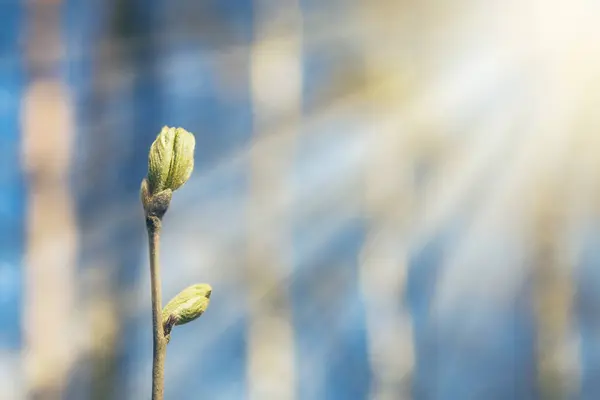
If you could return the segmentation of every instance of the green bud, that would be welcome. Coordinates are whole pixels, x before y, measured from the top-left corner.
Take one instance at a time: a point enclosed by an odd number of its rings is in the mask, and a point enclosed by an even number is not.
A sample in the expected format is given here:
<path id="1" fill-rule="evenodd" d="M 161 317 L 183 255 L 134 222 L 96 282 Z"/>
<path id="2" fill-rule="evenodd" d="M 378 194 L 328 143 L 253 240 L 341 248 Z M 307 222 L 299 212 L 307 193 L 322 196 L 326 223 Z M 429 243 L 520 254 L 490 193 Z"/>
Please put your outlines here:
<path id="1" fill-rule="evenodd" d="M 202 315 L 208 307 L 212 290 L 210 284 L 195 284 L 183 290 L 167 303 L 162 312 L 162 319 L 165 336 L 168 338 L 173 326 L 182 325 L 192 321 L 196 319 Z"/>
<path id="2" fill-rule="evenodd" d="M 164 126 L 150 148 L 149 157 L 148 180 L 150 188 L 150 194 L 153 195 L 167 189 L 174 191 L 183 185 L 189 178 L 192 172 L 194 165 L 194 158 L 195 140 L 194 135 L 182 128 L 171 128 Z"/>

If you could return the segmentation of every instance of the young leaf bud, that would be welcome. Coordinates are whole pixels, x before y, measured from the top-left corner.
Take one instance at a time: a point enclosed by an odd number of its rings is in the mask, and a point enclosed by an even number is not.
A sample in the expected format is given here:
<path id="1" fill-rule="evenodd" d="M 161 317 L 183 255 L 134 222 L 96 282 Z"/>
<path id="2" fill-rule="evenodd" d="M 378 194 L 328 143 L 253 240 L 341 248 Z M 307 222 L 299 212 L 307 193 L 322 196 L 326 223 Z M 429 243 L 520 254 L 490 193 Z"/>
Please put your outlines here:
<path id="1" fill-rule="evenodd" d="M 189 178 L 192 172 L 194 165 L 194 158 L 195 140 L 194 135 L 182 128 L 170 128 L 165 126 L 161 131 L 151 146 L 149 154 L 148 181 L 151 196 L 167 189 L 174 191 L 183 185 Z"/>
<path id="2" fill-rule="evenodd" d="M 192 321 L 196 319 L 202 315 L 208 307 L 212 290 L 211 286 L 207 284 L 195 284 L 183 290 L 172 299 L 164 308 L 162 312 L 162 319 L 165 336 L 169 335 L 173 326 L 182 325 Z"/>

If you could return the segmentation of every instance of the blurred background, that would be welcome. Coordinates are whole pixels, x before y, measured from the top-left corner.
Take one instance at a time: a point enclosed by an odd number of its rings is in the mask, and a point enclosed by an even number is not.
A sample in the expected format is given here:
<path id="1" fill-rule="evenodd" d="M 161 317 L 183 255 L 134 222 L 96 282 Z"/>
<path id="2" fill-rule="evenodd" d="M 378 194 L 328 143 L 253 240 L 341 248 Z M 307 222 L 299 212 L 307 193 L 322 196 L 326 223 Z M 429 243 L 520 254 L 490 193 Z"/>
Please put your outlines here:
<path id="1" fill-rule="evenodd" d="M 152 345 L 148 256 L 139 185 L 146 172 L 149 146 L 163 126 L 181 126 L 196 134 L 196 167 L 191 180 L 176 194 L 164 222 L 162 245 L 163 302 L 191 283 L 208 282 L 214 287 L 210 308 L 199 321 L 174 329 L 166 361 L 166 399 L 353 400 L 600 399 L 600 112 L 600 35 L 598 2 L 578 0 L 433 1 L 193 0 L 5 0 L 0 3 L 0 399 L 146 399 L 150 397 Z"/>

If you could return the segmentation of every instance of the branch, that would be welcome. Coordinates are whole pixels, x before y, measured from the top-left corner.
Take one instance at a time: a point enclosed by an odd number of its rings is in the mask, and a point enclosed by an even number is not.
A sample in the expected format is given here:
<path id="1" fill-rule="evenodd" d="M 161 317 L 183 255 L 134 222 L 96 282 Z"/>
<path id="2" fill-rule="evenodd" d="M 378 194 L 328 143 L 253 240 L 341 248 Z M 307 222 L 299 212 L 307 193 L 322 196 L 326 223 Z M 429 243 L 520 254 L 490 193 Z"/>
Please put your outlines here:
<path id="1" fill-rule="evenodd" d="M 162 400 L 164 397 L 164 368 L 166 356 L 166 350 L 167 342 L 165 338 L 162 323 L 161 279 L 160 274 L 159 252 L 160 242 L 161 220 L 155 216 L 147 216 L 146 221 L 149 244 L 150 270 L 151 290 L 152 312 L 153 342 L 153 362 L 152 385 L 152 400 Z"/>

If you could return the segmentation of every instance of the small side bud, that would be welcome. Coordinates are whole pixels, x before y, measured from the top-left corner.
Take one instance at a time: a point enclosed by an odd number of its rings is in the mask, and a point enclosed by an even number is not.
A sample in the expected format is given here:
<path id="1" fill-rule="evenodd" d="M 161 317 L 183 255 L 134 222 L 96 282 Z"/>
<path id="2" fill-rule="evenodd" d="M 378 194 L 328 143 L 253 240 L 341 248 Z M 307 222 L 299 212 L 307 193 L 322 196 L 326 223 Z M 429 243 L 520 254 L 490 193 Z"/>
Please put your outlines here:
<path id="1" fill-rule="evenodd" d="M 183 185 L 190 178 L 194 165 L 194 159 L 195 139 L 193 134 L 182 128 L 170 128 L 165 126 L 161 131 L 151 146 L 149 154 L 148 181 L 150 194 L 154 195 L 166 189 L 174 191 Z"/>
<path id="2" fill-rule="evenodd" d="M 192 321 L 201 316 L 206 310 L 209 304 L 212 289 L 210 285 L 206 284 L 195 284 L 183 290 L 172 299 L 164 308 L 162 312 L 162 320 L 165 337 L 170 338 L 170 334 L 173 326 L 182 325 Z"/>

